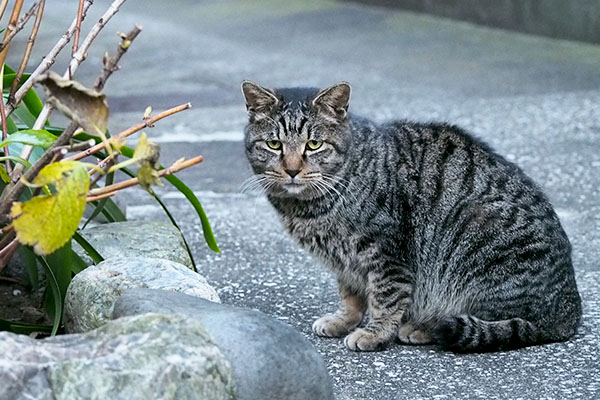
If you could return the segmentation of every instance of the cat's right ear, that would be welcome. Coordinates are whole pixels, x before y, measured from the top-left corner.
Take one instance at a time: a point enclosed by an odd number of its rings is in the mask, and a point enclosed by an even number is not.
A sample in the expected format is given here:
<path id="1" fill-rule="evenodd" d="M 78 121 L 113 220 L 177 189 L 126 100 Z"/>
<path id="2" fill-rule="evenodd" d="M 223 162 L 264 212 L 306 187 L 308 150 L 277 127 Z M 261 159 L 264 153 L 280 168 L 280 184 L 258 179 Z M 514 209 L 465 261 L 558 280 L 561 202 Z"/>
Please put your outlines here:
<path id="1" fill-rule="evenodd" d="M 279 104 L 279 99 L 275 93 L 271 90 L 260 86 L 250 81 L 243 81 L 241 85 L 242 92 L 245 98 L 246 106 L 250 119 L 255 121 L 265 117 Z"/>

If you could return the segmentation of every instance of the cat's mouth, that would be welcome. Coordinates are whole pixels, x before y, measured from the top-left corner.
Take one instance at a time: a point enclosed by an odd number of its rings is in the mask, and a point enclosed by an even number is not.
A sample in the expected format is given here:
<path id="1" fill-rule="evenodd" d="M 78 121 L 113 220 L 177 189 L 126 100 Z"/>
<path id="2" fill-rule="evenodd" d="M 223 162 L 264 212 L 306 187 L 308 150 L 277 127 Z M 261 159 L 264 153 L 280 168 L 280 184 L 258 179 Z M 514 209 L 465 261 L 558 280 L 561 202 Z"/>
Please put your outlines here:
<path id="1" fill-rule="evenodd" d="M 299 194 L 305 190 L 307 186 L 307 185 L 303 183 L 294 182 L 290 182 L 282 185 L 285 190 L 290 194 L 295 195 Z"/>

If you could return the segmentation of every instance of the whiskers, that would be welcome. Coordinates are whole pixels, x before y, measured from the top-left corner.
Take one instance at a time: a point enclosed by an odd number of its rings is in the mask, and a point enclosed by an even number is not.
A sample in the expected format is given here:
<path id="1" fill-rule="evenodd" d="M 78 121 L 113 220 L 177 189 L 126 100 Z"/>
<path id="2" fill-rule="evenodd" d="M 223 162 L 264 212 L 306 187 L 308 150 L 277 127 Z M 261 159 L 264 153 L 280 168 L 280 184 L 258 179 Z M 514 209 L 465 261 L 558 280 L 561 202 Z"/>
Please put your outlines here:
<path id="1" fill-rule="evenodd" d="M 255 174 L 246 179 L 240 186 L 239 190 L 241 193 L 250 195 L 255 197 L 254 206 L 254 210 L 256 210 L 257 204 L 260 199 L 264 198 L 265 194 L 272 186 L 276 184 L 272 177 L 268 174 Z"/>

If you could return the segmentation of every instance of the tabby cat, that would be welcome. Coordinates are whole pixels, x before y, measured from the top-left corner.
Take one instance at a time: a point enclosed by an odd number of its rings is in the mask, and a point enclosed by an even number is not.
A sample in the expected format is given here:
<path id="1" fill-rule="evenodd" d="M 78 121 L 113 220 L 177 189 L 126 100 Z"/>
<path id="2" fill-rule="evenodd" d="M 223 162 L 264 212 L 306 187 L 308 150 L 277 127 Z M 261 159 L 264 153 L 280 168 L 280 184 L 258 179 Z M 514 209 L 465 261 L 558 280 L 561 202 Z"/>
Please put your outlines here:
<path id="1" fill-rule="evenodd" d="M 495 351 L 569 339 L 576 331 L 581 317 L 581 304 L 572 267 L 570 243 L 547 197 L 521 169 L 504 159 L 485 144 L 454 125 L 397 121 L 381 125 L 348 113 L 351 86 L 343 82 L 323 90 L 309 88 L 267 89 L 245 80 L 241 86 L 250 120 L 245 130 L 245 147 L 257 184 L 261 185 L 292 237 L 336 273 L 341 299 L 340 309 L 313 322 L 313 332 L 322 337 L 345 337 L 344 344 L 352 351 L 370 351 L 382 349 L 396 337 L 405 344 L 435 343 L 451 351 L 466 352 Z M 359 328 L 368 310 L 369 320 Z"/>

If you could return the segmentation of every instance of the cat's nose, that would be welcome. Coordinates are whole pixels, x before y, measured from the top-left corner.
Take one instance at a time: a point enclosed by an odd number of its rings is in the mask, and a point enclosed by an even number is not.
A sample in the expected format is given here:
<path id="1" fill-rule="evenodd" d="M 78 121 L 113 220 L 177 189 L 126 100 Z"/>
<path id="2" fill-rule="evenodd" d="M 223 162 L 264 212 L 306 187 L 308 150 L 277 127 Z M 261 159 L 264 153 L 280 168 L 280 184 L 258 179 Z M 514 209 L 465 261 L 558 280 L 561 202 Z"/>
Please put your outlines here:
<path id="1" fill-rule="evenodd" d="M 302 169 L 285 169 L 285 172 L 292 178 L 293 178 L 297 175 L 298 175 L 301 170 Z"/>

